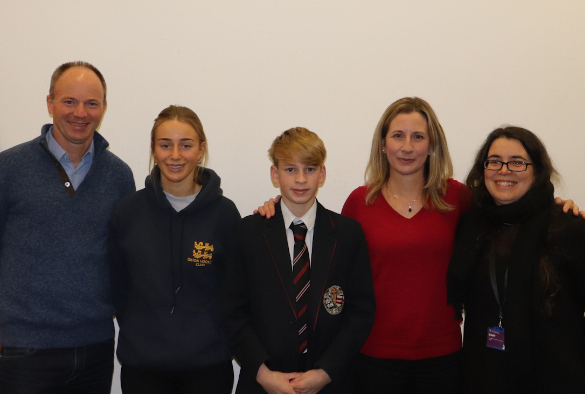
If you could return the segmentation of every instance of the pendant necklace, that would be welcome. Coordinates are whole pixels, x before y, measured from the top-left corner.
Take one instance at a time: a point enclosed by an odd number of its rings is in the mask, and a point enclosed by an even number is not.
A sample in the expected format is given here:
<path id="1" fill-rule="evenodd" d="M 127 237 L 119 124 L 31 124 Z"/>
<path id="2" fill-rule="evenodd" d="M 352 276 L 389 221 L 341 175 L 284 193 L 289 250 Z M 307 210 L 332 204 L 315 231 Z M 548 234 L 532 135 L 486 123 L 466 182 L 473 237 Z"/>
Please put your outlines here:
<path id="1" fill-rule="evenodd" d="M 386 183 L 386 187 L 387 189 L 393 197 L 395 199 L 400 201 L 400 197 L 399 199 L 396 194 L 393 193 L 390 189 Z M 413 199 L 411 203 L 408 203 L 408 212 L 411 213 L 412 211 L 412 206 L 416 201 L 416 199 Z"/>

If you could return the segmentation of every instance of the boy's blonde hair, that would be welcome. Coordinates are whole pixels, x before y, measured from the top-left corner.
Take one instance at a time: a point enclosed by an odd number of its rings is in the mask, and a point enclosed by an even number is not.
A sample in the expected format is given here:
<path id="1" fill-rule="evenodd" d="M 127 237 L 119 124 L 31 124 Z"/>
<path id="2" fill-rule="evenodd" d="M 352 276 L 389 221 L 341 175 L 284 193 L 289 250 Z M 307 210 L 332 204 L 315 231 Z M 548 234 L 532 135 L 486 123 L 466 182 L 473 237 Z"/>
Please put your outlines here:
<path id="1" fill-rule="evenodd" d="M 324 164 L 326 157 L 326 150 L 323 141 L 319 138 L 317 134 L 303 127 L 296 127 L 287 130 L 275 139 L 268 151 L 268 155 L 274 166 L 278 167 L 279 160 L 292 160 L 297 159 L 305 165 L 320 166 Z"/>

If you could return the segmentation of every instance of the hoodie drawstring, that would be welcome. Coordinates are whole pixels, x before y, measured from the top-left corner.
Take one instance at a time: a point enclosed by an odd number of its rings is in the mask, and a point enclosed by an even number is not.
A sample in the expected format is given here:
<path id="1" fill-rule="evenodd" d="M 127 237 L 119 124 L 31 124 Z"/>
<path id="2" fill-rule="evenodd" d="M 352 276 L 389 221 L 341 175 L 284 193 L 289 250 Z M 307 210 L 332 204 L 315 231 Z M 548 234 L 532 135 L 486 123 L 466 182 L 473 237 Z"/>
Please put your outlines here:
<path id="1" fill-rule="evenodd" d="M 177 215 L 178 220 L 180 220 L 179 249 L 178 247 L 179 259 L 178 274 L 178 278 L 175 277 L 175 249 L 172 245 L 173 238 L 172 231 L 173 218 L 171 218 L 171 230 L 169 233 L 171 234 L 171 265 L 173 285 L 173 289 L 176 287 L 173 294 L 173 301 L 170 314 L 171 313 L 172 315 L 177 304 L 177 294 L 180 290 L 183 284 L 183 266 L 182 261 L 183 243 L 184 239 L 183 235 L 184 233 L 185 221 L 181 215 Z"/>

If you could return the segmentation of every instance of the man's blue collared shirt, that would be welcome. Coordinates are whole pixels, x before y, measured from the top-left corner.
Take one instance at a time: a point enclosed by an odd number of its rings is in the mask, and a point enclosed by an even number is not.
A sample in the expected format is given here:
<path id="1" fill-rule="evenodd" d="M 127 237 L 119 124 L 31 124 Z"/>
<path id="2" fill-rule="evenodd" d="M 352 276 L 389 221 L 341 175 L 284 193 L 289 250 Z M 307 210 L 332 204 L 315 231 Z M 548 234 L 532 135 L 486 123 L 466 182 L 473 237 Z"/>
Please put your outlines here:
<path id="1" fill-rule="evenodd" d="M 94 153 L 94 144 L 93 139 L 86 152 L 83 156 L 76 168 L 72 162 L 71 162 L 68 154 L 53 137 L 53 127 L 51 127 L 46 135 L 46 139 L 49 150 L 62 165 L 70 180 L 74 189 L 77 189 L 87 174 L 92 164 Z"/>

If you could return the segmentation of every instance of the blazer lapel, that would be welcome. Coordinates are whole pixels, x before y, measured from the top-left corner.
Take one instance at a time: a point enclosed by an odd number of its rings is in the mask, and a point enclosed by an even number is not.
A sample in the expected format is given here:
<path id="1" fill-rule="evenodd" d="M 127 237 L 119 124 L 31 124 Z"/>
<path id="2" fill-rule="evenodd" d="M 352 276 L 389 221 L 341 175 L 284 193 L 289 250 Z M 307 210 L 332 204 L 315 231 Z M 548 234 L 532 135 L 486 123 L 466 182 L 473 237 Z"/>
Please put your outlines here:
<path id="1" fill-rule="evenodd" d="M 334 235 L 335 227 L 327 210 L 322 205 L 318 203 L 312 247 L 310 298 L 308 308 L 312 321 L 312 328 L 316 327 L 317 321 L 322 305 L 322 300 L 335 251 L 337 245 L 337 241 Z"/>
<path id="2" fill-rule="evenodd" d="M 275 214 L 271 219 L 265 220 L 265 227 L 263 234 L 273 262 L 282 284 L 283 290 L 286 294 L 291 308 L 292 313 L 296 320 L 295 304 L 296 296 L 293 281 L 292 267 L 284 223 L 283 217 L 280 208 L 280 204 L 275 204 Z"/>

